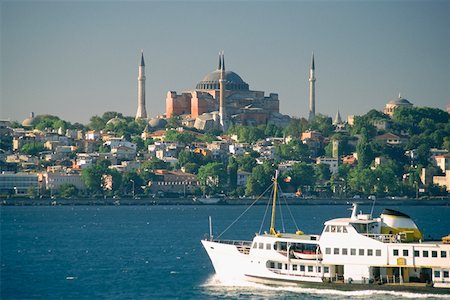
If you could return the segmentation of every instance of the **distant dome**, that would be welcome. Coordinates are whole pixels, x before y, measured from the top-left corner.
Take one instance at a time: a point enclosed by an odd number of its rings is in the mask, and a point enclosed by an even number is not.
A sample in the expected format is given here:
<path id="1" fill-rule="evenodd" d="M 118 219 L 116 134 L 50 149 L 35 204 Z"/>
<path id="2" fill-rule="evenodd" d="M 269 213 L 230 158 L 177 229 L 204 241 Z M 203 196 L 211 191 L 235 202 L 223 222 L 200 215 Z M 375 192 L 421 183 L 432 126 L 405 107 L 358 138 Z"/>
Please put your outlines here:
<path id="1" fill-rule="evenodd" d="M 165 119 L 155 118 L 151 118 L 148 123 L 149 127 L 154 128 L 162 128 L 166 126 L 167 125 L 167 121 Z"/>
<path id="2" fill-rule="evenodd" d="M 30 115 L 30 117 L 23 120 L 22 125 L 22 126 L 27 127 L 32 127 L 34 123 L 35 120 L 34 113 L 33 111 Z"/>
<path id="3" fill-rule="evenodd" d="M 397 98 L 387 103 L 392 105 L 399 106 L 412 106 L 413 104 L 411 102 L 404 98 L 403 99 L 399 93 L 398 98 Z"/>
<path id="4" fill-rule="evenodd" d="M 224 78 L 226 82 L 225 87 L 226 90 L 249 90 L 249 85 L 245 82 L 243 80 L 239 75 L 232 71 L 225 71 Z M 216 70 L 206 75 L 197 85 L 195 89 L 202 90 L 218 90 L 220 87 L 219 83 L 221 70 Z"/>

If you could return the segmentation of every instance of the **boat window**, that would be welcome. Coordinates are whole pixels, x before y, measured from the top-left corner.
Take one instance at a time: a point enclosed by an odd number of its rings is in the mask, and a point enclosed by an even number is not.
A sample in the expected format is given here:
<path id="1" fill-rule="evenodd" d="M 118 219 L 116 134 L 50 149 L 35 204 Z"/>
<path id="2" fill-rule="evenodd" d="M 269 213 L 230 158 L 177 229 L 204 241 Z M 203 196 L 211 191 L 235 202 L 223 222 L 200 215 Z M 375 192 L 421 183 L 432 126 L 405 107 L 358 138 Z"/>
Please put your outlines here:
<path id="1" fill-rule="evenodd" d="M 407 249 L 403 249 L 403 256 L 409 256 L 409 251 Z M 437 256 L 437 253 L 436 254 Z"/>
<path id="2" fill-rule="evenodd" d="M 449 278 L 449 271 L 443 271 L 443 277 L 445 278 Z"/>
<path id="3" fill-rule="evenodd" d="M 257 248 L 257 243 L 255 241 L 253 244 L 253 248 Z"/>
<path id="4" fill-rule="evenodd" d="M 358 233 L 367 233 L 367 224 L 354 223 L 350 224 L 353 226 Z"/>
<path id="5" fill-rule="evenodd" d="M 305 266 L 304 265 L 300 265 L 300 271 L 303 272 L 305 271 Z"/>
<path id="6" fill-rule="evenodd" d="M 428 251 L 424 250 L 423 253 L 422 257 L 423 256 L 424 257 L 428 257 Z"/>
<path id="7" fill-rule="evenodd" d="M 376 256 L 381 256 L 381 251 L 382 250 L 378 249 L 376 251 Z"/>
<path id="8" fill-rule="evenodd" d="M 275 263 L 272 261 L 270 261 L 270 268 L 273 268 L 271 269 L 275 268 Z"/>
<path id="9" fill-rule="evenodd" d="M 282 269 L 282 263 L 277 263 L 277 269 Z"/>
<path id="10" fill-rule="evenodd" d="M 321 267 L 319 265 L 317 268 L 317 272 L 320 273 L 321 271 Z"/>
<path id="11" fill-rule="evenodd" d="M 393 256 L 398 256 L 399 254 L 399 250 L 398 249 L 394 249 L 393 252 Z"/>
<path id="12" fill-rule="evenodd" d="M 420 257 L 420 251 L 416 250 L 414 250 L 414 257 Z"/>
<path id="13" fill-rule="evenodd" d="M 441 257 L 443 258 L 447 257 L 446 252 L 447 251 L 441 251 Z"/>
<path id="14" fill-rule="evenodd" d="M 350 255 L 351 254 L 352 255 L 356 255 L 356 249 L 352 248 L 351 249 Z"/>
<path id="15" fill-rule="evenodd" d="M 368 257 L 369 256 L 373 256 L 373 249 L 368 249 L 367 252 Z"/>
<path id="16" fill-rule="evenodd" d="M 324 273 L 329 273 L 329 267 L 325 266 L 324 269 Z"/>
<path id="17" fill-rule="evenodd" d="M 293 264 L 295 265 L 292 265 L 292 269 L 293 271 L 297 271 L 297 265 Z"/>
<path id="18" fill-rule="evenodd" d="M 331 254 L 331 248 L 326 248 L 325 251 L 326 254 Z"/>
<path id="19" fill-rule="evenodd" d="M 332 233 L 336 232 L 336 226 L 331 226 L 331 231 Z"/>
<path id="20" fill-rule="evenodd" d="M 271 249 L 271 245 L 272 244 L 268 243 L 266 245 L 266 250 L 270 250 Z"/>
<path id="21" fill-rule="evenodd" d="M 264 243 L 259 243 L 259 249 L 264 249 Z"/>
<path id="22" fill-rule="evenodd" d="M 346 248 L 342 248 L 342 255 L 347 255 L 348 253 L 348 249 Z"/>
<path id="23" fill-rule="evenodd" d="M 437 251 L 432 251 L 432 257 L 437 257 Z"/>
<path id="24" fill-rule="evenodd" d="M 436 278 L 440 278 L 440 271 L 434 271 L 434 277 Z"/>
<path id="25" fill-rule="evenodd" d="M 328 226 L 326 226 L 324 231 L 327 232 L 331 231 L 330 230 L 330 226 L 326 225 Z"/>
<path id="26" fill-rule="evenodd" d="M 343 233 L 347 233 L 347 229 L 345 225 L 343 228 Z"/>
<path id="27" fill-rule="evenodd" d="M 338 233 L 342 232 L 342 226 L 337 226 L 337 232 L 340 232 Z"/>
<path id="28" fill-rule="evenodd" d="M 308 272 L 313 272 L 313 266 L 308 266 Z"/>
<path id="29" fill-rule="evenodd" d="M 363 249 L 359 249 L 359 256 L 364 256 L 364 254 L 365 250 Z"/>
<path id="30" fill-rule="evenodd" d="M 285 270 L 288 270 L 288 264 L 284 264 Z"/>
<path id="31" fill-rule="evenodd" d="M 335 255 L 339 255 L 339 248 L 334 248 L 334 253 Z"/>

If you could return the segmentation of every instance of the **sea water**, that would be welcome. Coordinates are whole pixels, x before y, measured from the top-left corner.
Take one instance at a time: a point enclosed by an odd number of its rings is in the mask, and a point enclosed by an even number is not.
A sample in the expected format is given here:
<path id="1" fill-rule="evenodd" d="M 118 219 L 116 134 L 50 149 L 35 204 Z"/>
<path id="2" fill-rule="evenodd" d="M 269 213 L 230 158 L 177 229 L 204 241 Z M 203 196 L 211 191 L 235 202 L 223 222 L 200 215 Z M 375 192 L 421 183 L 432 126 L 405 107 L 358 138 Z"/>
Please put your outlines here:
<path id="1" fill-rule="evenodd" d="M 252 239 L 255 233 L 268 230 L 269 210 L 264 206 L 256 206 L 249 210 L 231 227 L 227 229 L 245 210 L 246 206 L 222 205 L 198 205 L 180 206 L 170 205 L 166 206 L 6 206 L 0 207 L 1 260 L 0 279 L 0 299 L 237 299 L 352 299 L 444 298 L 450 295 L 423 295 L 401 292 L 359 291 L 350 292 L 294 287 L 272 286 L 243 282 L 224 282 L 215 276 L 213 268 L 206 253 L 199 242 L 209 234 L 209 216 L 211 216 L 214 236 L 218 236 L 226 229 L 220 238 L 229 239 Z M 294 231 L 298 228 L 305 232 L 319 234 L 325 221 L 332 218 L 349 216 L 348 206 L 318 205 L 296 205 L 287 210 L 277 210 L 276 230 Z M 450 233 L 450 206 L 393 206 L 389 208 L 402 211 L 413 218 L 427 237 L 439 238 Z M 378 215 L 382 208 L 375 207 L 374 215 Z M 362 207 L 365 213 L 370 213 L 371 207 Z"/>

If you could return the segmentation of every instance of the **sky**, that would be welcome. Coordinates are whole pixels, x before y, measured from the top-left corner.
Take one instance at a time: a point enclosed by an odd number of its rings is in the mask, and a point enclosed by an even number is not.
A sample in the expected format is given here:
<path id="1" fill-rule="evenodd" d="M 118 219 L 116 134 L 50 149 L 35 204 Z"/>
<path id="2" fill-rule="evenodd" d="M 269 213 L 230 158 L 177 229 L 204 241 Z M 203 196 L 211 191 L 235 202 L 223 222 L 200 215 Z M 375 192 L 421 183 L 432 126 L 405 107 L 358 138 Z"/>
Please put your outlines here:
<path id="1" fill-rule="evenodd" d="M 137 79 L 141 48 L 144 52 L 146 65 L 146 108 L 150 117 L 164 113 L 166 92 L 192 90 L 203 77 L 217 68 L 219 51 L 224 50 L 227 70 L 235 71 L 250 85 L 250 89 L 279 94 L 281 113 L 296 117 L 307 117 L 309 108 L 309 71 L 312 55 L 314 51 L 316 72 L 316 112 L 334 117 L 338 109 L 344 118 L 349 115 L 362 115 L 372 109 L 382 110 L 385 104 L 401 95 L 415 105 L 445 109 L 450 102 L 450 1 L 425 0 L 418 1 L 133 1 L 47 1 L 0 0 L 0 70 L 0 118 L 21 121 L 29 116 L 30 112 L 55 115 L 70 122 L 88 123 L 90 117 L 109 111 L 116 111 L 128 116 L 135 116 L 137 108 Z"/>

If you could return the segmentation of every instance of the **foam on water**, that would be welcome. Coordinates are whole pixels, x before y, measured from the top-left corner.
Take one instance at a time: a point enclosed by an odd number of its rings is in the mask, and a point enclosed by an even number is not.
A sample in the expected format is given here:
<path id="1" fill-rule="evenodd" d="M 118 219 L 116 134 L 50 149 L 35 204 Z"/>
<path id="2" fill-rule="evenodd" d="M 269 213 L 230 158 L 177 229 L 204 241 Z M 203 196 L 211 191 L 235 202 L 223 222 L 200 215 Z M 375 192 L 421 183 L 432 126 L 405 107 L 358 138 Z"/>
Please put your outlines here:
<path id="1" fill-rule="evenodd" d="M 260 284 L 237 278 L 222 278 L 215 274 L 209 278 L 202 286 L 210 290 L 214 290 L 216 295 L 222 293 L 223 296 L 227 297 L 235 295 L 251 295 L 254 297 L 265 297 L 278 296 L 283 293 L 289 293 L 294 297 L 296 296 L 308 298 L 310 297 L 328 299 L 355 299 L 359 298 L 382 299 L 396 299 L 400 298 L 409 299 L 450 299 L 450 295 L 428 294 L 423 294 L 411 292 L 397 291 L 366 290 L 352 291 L 345 291 L 329 289 L 322 289 L 301 287 L 297 286 L 281 285 L 279 286 Z M 288 297 L 289 295 L 284 295 Z"/>

